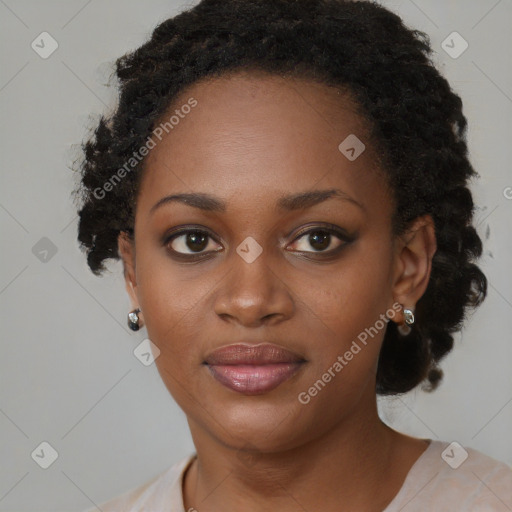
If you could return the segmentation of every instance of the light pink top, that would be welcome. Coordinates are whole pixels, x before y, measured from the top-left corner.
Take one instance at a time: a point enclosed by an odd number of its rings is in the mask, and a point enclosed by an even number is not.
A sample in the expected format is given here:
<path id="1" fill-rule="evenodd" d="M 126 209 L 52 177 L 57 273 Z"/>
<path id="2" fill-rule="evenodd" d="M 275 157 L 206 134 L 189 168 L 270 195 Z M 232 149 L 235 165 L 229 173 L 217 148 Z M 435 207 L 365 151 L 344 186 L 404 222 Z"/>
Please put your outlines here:
<path id="1" fill-rule="evenodd" d="M 425 512 L 429 511 L 442 512 L 512 512 L 512 469 L 507 465 L 471 448 L 464 448 L 456 443 L 437 441 L 431 441 L 428 447 L 411 468 L 399 492 L 383 512 Z M 183 501 L 182 488 L 183 475 L 196 456 L 193 454 L 183 459 L 145 484 L 99 506 L 102 512 L 185 512 Z M 99 510 L 95 506 L 86 512 L 95 512 Z"/>

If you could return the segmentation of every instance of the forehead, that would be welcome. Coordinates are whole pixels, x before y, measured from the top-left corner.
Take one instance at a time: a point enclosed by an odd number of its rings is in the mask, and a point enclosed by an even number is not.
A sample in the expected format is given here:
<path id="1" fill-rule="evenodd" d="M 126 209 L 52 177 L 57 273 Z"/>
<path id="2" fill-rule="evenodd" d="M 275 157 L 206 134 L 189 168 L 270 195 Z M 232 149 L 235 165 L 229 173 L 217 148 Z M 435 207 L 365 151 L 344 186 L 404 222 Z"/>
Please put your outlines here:
<path id="1" fill-rule="evenodd" d="M 285 77 L 252 71 L 235 73 L 202 80 L 189 87 L 176 98 L 160 121 L 160 127 L 173 117 L 172 121 L 162 133 L 160 140 L 154 138 L 156 145 L 146 158 L 140 196 L 142 204 L 157 201 L 164 193 L 204 191 L 224 197 L 231 196 L 236 189 L 239 199 L 246 196 L 267 198 L 272 191 L 287 192 L 314 188 L 318 182 L 322 188 L 342 186 L 346 191 L 356 193 L 354 189 L 364 187 L 370 193 L 369 182 L 376 179 L 377 159 L 369 142 L 367 122 L 357 113 L 357 105 L 348 92 L 307 79 Z M 364 150 L 355 160 L 351 160 L 343 153 L 345 140 L 363 144 Z"/>

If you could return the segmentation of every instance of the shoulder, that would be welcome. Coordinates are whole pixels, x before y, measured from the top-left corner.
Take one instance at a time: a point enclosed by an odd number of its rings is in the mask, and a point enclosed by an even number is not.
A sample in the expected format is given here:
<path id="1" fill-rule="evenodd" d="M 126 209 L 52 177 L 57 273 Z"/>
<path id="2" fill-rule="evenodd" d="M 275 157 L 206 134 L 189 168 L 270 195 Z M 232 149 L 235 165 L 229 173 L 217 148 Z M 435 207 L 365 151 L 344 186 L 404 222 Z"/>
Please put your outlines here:
<path id="1" fill-rule="evenodd" d="M 181 512 L 183 509 L 182 486 L 182 479 L 183 475 L 194 459 L 196 454 L 192 454 L 182 459 L 152 479 L 136 488 L 128 491 L 121 495 L 98 506 L 87 510 L 86 512 L 93 512 L 99 509 L 103 512 L 137 512 L 141 510 L 148 511 L 157 511 L 169 509 L 172 505 L 172 511 Z"/>
<path id="2" fill-rule="evenodd" d="M 400 510 L 407 512 L 429 510 L 452 510 L 478 512 L 512 511 L 512 469 L 508 465 L 471 448 L 462 446 L 456 442 L 432 441 L 427 449 L 412 467 L 404 482 L 402 489 L 384 512 L 393 512 Z"/>

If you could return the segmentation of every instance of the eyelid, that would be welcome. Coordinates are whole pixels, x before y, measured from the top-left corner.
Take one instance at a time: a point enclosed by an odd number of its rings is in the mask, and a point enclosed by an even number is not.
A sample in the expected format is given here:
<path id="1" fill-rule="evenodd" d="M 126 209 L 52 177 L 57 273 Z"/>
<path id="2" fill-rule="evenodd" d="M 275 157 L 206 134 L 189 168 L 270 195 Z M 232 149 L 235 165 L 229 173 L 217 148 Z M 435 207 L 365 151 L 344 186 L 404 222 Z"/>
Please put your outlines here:
<path id="1" fill-rule="evenodd" d="M 337 233 L 341 237 L 345 238 L 349 240 L 354 238 L 354 236 L 350 235 L 346 230 L 328 222 L 313 222 L 301 228 L 298 233 L 296 233 L 294 240 L 298 237 L 304 235 L 313 231 L 327 231 Z"/>
<path id="2" fill-rule="evenodd" d="M 177 226 L 165 232 L 162 238 L 163 243 L 167 243 L 174 238 L 180 235 L 191 232 L 200 232 L 206 234 L 218 243 L 217 236 L 213 234 L 211 230 L 205 226 L 197 225 L 180 225 L 182 226 Z"/>
<path id="3" fill-rule="evenodd" d="M 316 224 L 300 230 L 289 245 L 292 245 L 298 242 L 308 234 L 321 232 L 326 233 L 330 236 L 338 239 L 338 245 L 335 247 L 330 249 L 318 251 L 312 250 L 288 249 L 288 245 L 285 251 L 290 252 L 297 253 L 297 255 L 309 255 L 306 257 L 310 258 L 314 255 L 313 259 L 335 257 L 348 245 L 356 239 L 356 235 L 350 235 L 343 229 L 327 223 L 321 224 Z"/>
<path id="4" fill-rule="evenodd" d="M 303 227 L 299 231 L 295 236 L 293 240 L 294 241 L 303 236 L 312 232 L 320 231 L 324 231 L 335 234 L 337 236 L 341 239 L 347 242 L 353 241 L 357 236 L 356 234 L 351 234 L 342 228 L 333 224 L 327 223 L 312 223 L 308 225 Z"/>
<path id="5" fill-rule="evenodd" d="M 205 252 L 191 253 L 181 253 L 169 247 L 170 243 L 174 241 L 175 239 L 190 233 L 201 233 L 205 235 L 216 243 L 222 245 L 215 235 L 208 228 L 198 225 L 191 226 L 187 225 L 176 227 L 166 232 L 162 238 L 162 245 L 177 258 L 189 259 L 204 257 L 213 253 L 221 251 L 223 249 L 210 250 Z"/>

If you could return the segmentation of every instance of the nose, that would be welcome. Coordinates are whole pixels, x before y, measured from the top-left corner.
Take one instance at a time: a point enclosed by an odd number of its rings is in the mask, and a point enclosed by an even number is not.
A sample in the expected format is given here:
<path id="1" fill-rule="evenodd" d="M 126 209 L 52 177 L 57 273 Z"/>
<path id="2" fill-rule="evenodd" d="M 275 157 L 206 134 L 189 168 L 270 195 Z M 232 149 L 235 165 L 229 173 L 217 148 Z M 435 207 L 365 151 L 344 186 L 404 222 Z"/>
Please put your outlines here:
<path id="1" fill-rule="evenodd" d="M 261 325 L 273 325 L 289 319 L 293 314 L 295 308 L 291 290 L 285 280 L 276 267 L 276 261 L 271 262 L 263 250 L 259 257 L 250 263 L 234 251 L 225 263 L 230 266 L 230 270 L 224 278 L 215 297 L 214 308 L 216 314 L 225 321 L 239 324 L 248 327 L 257 327 Z"/>

